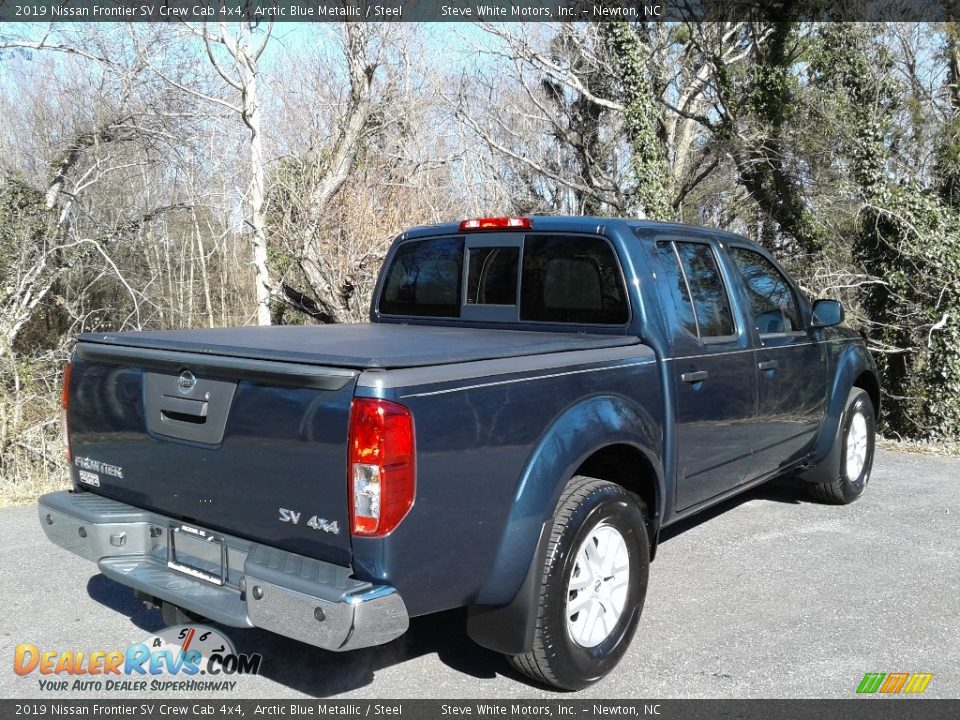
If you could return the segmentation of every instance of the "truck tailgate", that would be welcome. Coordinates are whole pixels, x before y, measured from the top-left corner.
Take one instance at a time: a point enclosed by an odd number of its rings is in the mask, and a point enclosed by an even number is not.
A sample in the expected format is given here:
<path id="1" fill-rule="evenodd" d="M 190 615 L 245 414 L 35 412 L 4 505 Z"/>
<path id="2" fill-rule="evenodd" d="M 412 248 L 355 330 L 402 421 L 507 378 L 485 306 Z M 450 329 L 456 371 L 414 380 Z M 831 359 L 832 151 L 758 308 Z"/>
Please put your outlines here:
<path id="1" fill-rule="evenodd" d="M 74 480 L 86 490 L 183 521 L 342 565 L 350 564 L 350 542 L 346 473 L 346 451 L 349 415 L 357 371 L 187 352 L 165 351 L 81 342 L 73 357 L 69 410 Z"/>

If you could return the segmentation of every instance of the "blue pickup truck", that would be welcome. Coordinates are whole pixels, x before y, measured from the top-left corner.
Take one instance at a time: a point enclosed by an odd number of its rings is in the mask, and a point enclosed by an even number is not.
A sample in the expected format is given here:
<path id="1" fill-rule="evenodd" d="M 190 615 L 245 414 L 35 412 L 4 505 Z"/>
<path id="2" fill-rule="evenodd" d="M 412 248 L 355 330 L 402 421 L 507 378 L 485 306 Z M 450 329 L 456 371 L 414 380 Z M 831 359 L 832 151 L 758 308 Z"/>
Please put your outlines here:
<path id="1" fill-rule="evenodd" d="M 662 528 L 776 476 L 792 476 L 823 502 L 850 503 L 863 492 L 870 476 L 880 391 L 874 362 L 859 335 L 841 326 L 844 311 L 836 300 L 810 301 L 766 251 L 737 235 L 692 226 L 605 218 L 483 218 L 413 229 L 395 239 L 380 272 L 368 324 L 82 334 L 65 373 L 63 404 L 74 488 L 40 498 L 39 520 L 50 541 L 98 564 L 99 571 L 159 605 L 170 624 L 200 616 L 230 627 L 259 627 L 336 652 L 386 643 L 406 632 L 410 617 L 466 606 L 468 633 L 478 644 L 505 654 L 517 670 L 554 687 L 576 690 L 600 679 L 616 665 L 634 635 L 645 597 L 649 569 Z"/>

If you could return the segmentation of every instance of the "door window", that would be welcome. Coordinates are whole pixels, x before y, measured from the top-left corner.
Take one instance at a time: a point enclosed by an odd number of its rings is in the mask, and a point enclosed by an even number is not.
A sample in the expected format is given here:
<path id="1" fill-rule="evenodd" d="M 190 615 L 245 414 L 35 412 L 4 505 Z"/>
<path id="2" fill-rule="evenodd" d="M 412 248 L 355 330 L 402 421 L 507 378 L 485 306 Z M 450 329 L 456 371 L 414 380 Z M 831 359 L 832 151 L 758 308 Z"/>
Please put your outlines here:
<path id="1" fill-rule="evenodd" d="M 755 326 L 761 334 L 774 334 L 791 332 L 802 329 L 799 310 L 791 287 L 785 278 L 770 261 L 761 254 L 745 248 L 732 247 L 731 254 L 745 285 Z"/>
<path id="2" fill-rule="evenodd" d="M 716 259 L 710 246 L 704 243 L 685 242 L 661 243 L 661 246 L 671 246 L 672 252 L 668 252 L 666 247 L 661 248 L 660 253 L 667 275 L 666 279 L 675 298 L 681 323 L 687 331 L 702 339 L 734 336 L 736 332 L 729 300 Z M 691 319 L 695 331 L 691 331 Z"/>
<path id="3" fill-rule="evenodd" d="M 661 284 L 668 289 L 674 300 L 680 326 L 689 334 L 696 338 L 700 337 L 687 282 L 681 267 L 673 242 L 658 242 L 657 246 L 663 275 L 660 279 Z"/>

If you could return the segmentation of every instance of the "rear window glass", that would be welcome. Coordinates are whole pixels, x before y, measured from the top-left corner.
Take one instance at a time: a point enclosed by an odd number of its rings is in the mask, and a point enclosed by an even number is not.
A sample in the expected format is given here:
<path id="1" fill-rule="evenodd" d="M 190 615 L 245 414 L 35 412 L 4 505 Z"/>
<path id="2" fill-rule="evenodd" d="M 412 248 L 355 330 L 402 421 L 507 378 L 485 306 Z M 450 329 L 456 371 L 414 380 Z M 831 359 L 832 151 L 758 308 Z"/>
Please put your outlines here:
<path id="1" fill-rule="evenodd" d="M 625 324 L 629 318 L 627 299 L 619 263 L 611 245 L 602 238 L 566 235 L 526 235 L 522 249 L 514 245 L 465 247 L 464 237 L 433 238 L 401 244 L 396 251 L 387 273 L 378 307 L 380 314 L 406 316 L 461 317 L 461 306 L 516 306 L 519 298 L 519 320 L 530 322 L 563 322 L 583 324 Z M 515 308 L 509 320 L 517 320 Z"/>
<path id="2" fill-rule="evenodd" d="M 611 246 L 601 238 L 576 236 L 544 235 L 527 235 L 524 246 L 521 291 L 520 319 L 526 321 L 565 322 L 592 324 L 625 324 L 629 318 L 626 295 L 618 262 Z"/>
<path id="3" fill-rule="evenodd" d="M 382 314 L 415 316 L 460 317 L 460 292 L 463 257 L 463 239 L 459 237 L 450 237 L 411 242 L 401 245 L 395 255 L 385 283 L 379 305 Z"/>
<path id="4" fill-rule="evenodd" d="M 519 255 L 519 247 L 492 247 L 480 248 L 474 247 L 469 250 L 469 266 L 467 292 L 467 304 L 515 305 L 517 301 L 517 286 Z"/>

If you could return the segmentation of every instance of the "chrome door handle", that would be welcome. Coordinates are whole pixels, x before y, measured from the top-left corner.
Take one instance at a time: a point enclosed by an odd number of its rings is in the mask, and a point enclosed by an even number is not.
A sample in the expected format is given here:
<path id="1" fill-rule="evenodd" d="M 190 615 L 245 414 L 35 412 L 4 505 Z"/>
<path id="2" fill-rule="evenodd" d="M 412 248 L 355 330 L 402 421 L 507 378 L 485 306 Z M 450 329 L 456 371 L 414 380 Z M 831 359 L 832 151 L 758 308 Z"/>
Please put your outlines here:
<path id="1" fill-rule="evenodd" d="M 681 374 L 681 380 L 686 383 L 693 383 L 700 382 L 708 378 L 708 371 L 696 371 L 694 372 L 689 372 Z"/>
<path id="2" fill-rule="evenodd" d="M 758 370 L 774 370 L 779 368 L 779 363 L 775 360 L 771 360 L 769 361 L 765 361 L 758 363 Z"/>

